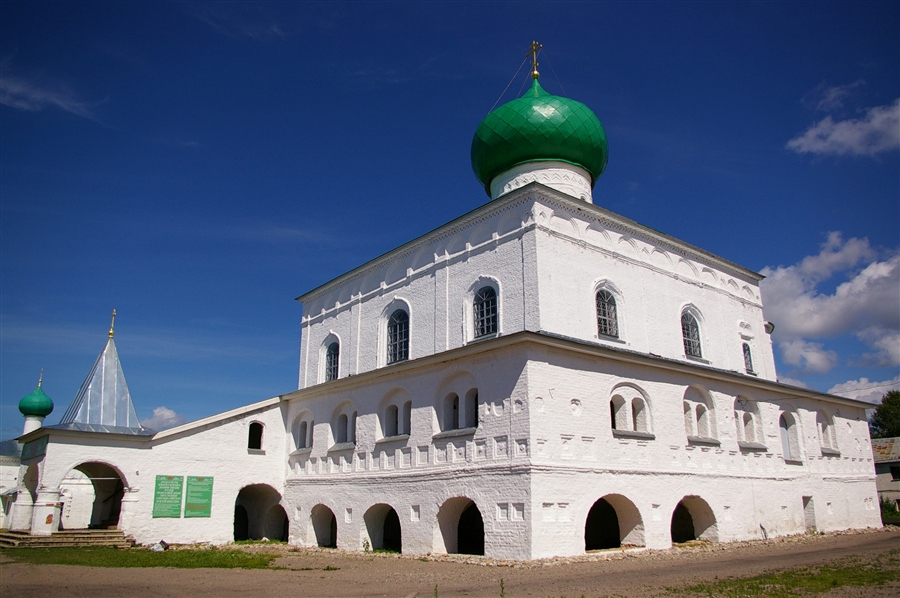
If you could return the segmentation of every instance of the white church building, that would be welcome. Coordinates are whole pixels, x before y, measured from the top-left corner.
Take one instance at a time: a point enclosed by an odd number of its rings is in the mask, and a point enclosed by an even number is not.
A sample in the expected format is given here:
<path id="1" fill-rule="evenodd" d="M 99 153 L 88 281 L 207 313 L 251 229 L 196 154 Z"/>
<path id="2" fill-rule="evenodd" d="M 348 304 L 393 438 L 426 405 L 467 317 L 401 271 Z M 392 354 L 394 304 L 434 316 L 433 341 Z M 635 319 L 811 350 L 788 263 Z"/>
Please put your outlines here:
<path id="1" fill-rule="evenodd" d="M 479 208 L 299 296 L 302 310 L 298 390 L 160 432 L 139 427 L 110 329 L 108 344 L 59 425 L 41 426 L 53 405 L 39 388 L 19 404 L 27 419 L 17 489 L 6 516 L 10 528 L 45 535 L 59 529 L 115 526 L 142 543 L 222 542 L 265 536 L 304 546 L 334 546 L 350 550 L 386 548 L 413 554 L 457 552 L 512 559 L 535 559 L 622 546 L 662 549 L 692 539 L 726 542 L 801 533 L 881 526 L 865 403 L 778 383 L 759 287 L 762 275 L 593 204 L 592 189 L 607 163 L 606 133 L 593 111 L 577 101 L 544 92 L 535 67 L 529 92 L 491 112 L 478 127 L 472 146 L 472 167 L 491 199 Z"/>

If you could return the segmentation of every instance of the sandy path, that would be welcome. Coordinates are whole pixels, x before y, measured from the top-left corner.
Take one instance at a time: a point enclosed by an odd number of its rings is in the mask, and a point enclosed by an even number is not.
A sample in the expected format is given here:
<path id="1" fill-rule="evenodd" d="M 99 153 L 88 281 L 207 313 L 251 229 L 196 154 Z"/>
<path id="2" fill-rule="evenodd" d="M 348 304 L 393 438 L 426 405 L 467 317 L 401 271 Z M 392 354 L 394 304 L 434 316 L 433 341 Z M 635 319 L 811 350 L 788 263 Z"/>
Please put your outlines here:
<path id="1" fill-rule="evenodd" d="M 667 588 L 729 576 L 750 576 L 770 570 L 821 564 L 853 555 L 865 561 L 900 547 L 900 528 L 886 530 L 781 539 L 768 541 L 715 545 L 629 554 L 615 553 L 534 563 L 507 563 L 503 566 L 425 560 L 387 555 L 365 555 L 335 551 L 290 551 L 283 547 L 277 564 L 292 570 L 176 569 L 163 568 L 113 569 L 55 565 L 38 566 L 9 563 L 0 565 L 0 595 L 7 597 L 62 597 L 183 596 L 222 597 L 237 596 L 284 597 L 433 597 L 436 584 L 440 596 L 500 597 L 500 578 L 504 580 L 507 597 L 548 597 L 649 596 L 661 593 Z M 887 588 L 871 588 L 861 591 L 845 588 L 834 595 L 873 596 L 900 596 L 900 584 Z M 324 571 L 324 567 L 339 567 L 333 571 Z"/>

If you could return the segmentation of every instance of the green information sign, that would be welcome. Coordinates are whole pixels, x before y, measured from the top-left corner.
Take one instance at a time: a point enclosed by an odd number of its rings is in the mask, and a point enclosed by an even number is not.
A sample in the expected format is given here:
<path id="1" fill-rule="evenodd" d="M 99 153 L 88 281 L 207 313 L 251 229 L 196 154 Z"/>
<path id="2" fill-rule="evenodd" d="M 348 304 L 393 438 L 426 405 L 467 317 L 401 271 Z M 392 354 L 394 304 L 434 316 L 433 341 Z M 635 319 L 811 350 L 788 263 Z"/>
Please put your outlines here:
<path id="1" fill-rule="evenodd" d="M 184 511 L 184 517 L 211 517 L 211 512 L 212 493 L 213 483 L 213 477 L 207 477 L 187 476 L 186 497 Z"/>
<path id="2" fill-rule="evenodd" d="M 183 476 L 173 476 L 157 475 L 156 479 L 153 510 L 152 516 L 155 518 L 179 518 L 181 515 L 181 509 L 183 485 Z"/>

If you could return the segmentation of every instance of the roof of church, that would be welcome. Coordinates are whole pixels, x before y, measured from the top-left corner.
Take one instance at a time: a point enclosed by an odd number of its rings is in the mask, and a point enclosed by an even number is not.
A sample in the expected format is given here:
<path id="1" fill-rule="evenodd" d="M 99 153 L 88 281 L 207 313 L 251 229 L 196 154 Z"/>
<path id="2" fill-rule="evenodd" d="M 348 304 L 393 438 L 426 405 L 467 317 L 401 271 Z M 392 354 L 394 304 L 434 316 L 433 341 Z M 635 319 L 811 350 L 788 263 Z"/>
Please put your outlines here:
<path id="1" fill-rule="evenodd" d="M 41 385 L 41 381 L 39 380 L 37 388 L 31 393 L 21 399 L 18 406 L 20 412 L 25 416 L 32 416 L 45 417 L 53 411 L 54 405 L 52 399 L 43 392 Z"/>
<path id="2" fill-rule="evenodd" d="M 872 444 L 874 459 L 876 463 L 900 461 L 900 437 L 891 437 L 893 438 L 872 439 Z"/>
<path id="3" fill-rule="evenodd" d="M 113 338 L 113 333 L 111 329 L 109 338 L 90 372 L 70 405 L 57 426 L 50 427 L 87 431 L 113 433 L 138 434 L 153 433 L 141 426 L 131 399 Z"/>
<path id="4" fill-rule="evenodd" d="M 535 76 L 531 88 L 521 97 L 502 105 L 489 113 L 477 128 L 471 147 L 471 163 L 476 176 L 490 196 L 490 185 L 493 178 L 517 165 L 530 162 L 553 161 L 569 163 L 583 168 L 590 173 L 592 186 L 606 168 L 608 157 L 608 145 L 605 130 L 592 110 L 580 102 L 560 96 L 553 95 L 544 90 Z"/>

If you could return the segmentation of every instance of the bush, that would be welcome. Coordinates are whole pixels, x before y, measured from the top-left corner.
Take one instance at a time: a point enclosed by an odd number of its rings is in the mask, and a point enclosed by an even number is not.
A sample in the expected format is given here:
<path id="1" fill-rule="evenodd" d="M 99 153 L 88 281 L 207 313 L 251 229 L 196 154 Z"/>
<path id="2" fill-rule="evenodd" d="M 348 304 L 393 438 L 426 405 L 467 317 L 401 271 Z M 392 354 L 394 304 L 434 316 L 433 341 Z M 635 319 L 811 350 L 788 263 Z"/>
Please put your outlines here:
<path id="1" fill-rule="evenodd" d="M 895 501 L 888 499 L 885 497 L 880 497 L 880 503 L 882 519 L 900 519 L 900 511 Z"/>

